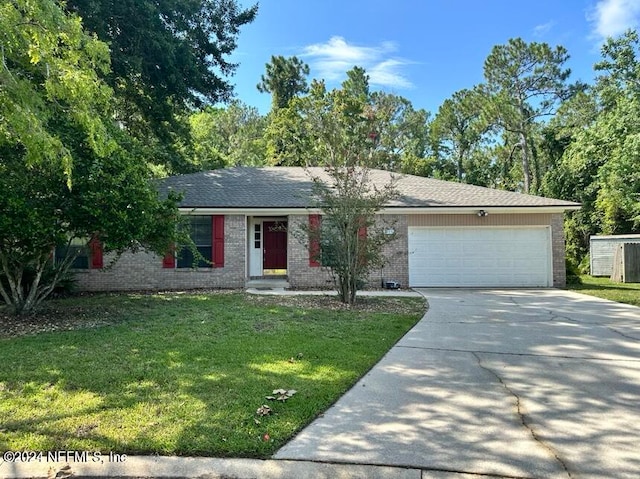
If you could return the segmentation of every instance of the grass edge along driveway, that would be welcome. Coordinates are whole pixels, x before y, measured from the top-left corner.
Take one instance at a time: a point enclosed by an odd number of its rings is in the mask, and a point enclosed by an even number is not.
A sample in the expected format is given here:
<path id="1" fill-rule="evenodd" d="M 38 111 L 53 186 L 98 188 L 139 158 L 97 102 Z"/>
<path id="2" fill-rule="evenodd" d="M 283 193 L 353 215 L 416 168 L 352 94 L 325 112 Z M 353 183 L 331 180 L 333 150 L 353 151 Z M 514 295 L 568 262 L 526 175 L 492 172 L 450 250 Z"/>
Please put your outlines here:
<path id="1" fill-rule="evenodd" d="M 70 330 L 20 335 L 19 319 L 3 318 L 5 337 L 0 336 L 0 450 L 50 451 L 55 450 L 99 451 L 133 454 L 198 455 L 221 457 L 267 457 L 337 400 L 423 316 L 425 304 L 421 298 L 366 298 L 357 308 L 345 309 L 333 298 L 252 296 L 241 293 L 181 294 L 102 295 L 53 301 L 38 317 L 24 320 L 56 328 L 59 323 Z M 284 401 L 268 400 L 274 389 L 296 390 L 295 395 Z M 266 404 L 272 412 L 260 417 L 256 410 Z"/>
<path id="2" fill-rule="evenodd" d="M 568 285 L 568 289 L 572 291 L 614 301 L 633 305 L 640 306 L 640 283 L 616 283 L 611 281 L 606 277 L 594 277 L 585 275 L 580 277 L 581 284 L 572 284 Z"/>

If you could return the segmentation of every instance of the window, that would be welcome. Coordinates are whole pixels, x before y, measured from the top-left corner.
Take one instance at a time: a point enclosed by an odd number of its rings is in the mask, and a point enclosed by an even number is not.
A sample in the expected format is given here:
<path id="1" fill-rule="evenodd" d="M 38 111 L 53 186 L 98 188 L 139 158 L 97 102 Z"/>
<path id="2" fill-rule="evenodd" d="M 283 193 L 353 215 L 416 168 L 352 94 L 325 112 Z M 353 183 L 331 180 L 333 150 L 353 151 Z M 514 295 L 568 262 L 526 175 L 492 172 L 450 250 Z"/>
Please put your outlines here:
<path id="1" fill-rule="evenodd" d="M 255 224 L 254 227 L 254 248 L 258 249 L 261 248 L 261 225 L 259 224 Z"/>
<path id="2" fill-rule="evenodd" d="M 56 264 L 63 262 L 67 257 L 71 257 L 77 255 L 71 264 L 71 268 L 76 269 L 89 269 L 89 249 L 86 239 L 81 239 L 75 238 L 67 245 L 60 246 L 55 249 L 55 260 Z"/>
<path id="3" fill-rule="evenodd" d="M 211 216 L 190 216 L 190 236 L 193 241 L 198 252 L 207 261 L 199 260 L 195 266 L 200 267 L 210 267 L 213 260 L 213 225 Z M 194 256 L 192 251 L 187 247 L 182 247 L 178 255 L 176 268 L 190 268 L 194 266 Z"/>
<path id="4" fill-rule="evenodd" d="M 69 244 L 59 246 L 55 248 L 54 261 L 60 263 L 69 257 L 75 257 L 72 262 L 70 267 L 73 269 L 99 269 L 103 268 L 103 249 L 100 241 L 95 237 L 90 240 L 85 239 L 73 238 Z"/>
<path id="5" fill-rule="evenodd" d="M 322 225 L 322 216 L 317 214 L 311 214 L 308 219 L 309 223 L 309 266 L 314 267 L 327 266 L 331 267 L 337 261 L 335 257 L 335 249 L 325 247 L 328 237 L 335 237 L 339 234 L 329 235 L 325 235 L 328 229 L 333 225 L 329 224 Z M 358 238 L 357 240 L 359 245 L 366 244 L 367 236 L 367 227 L 364 225 L 358 229 L 357 234 Z M 360 246 L 361 260 L 366 261 L 364 251 L 366 251 L 366 246 Z"/>
<path id="6" fill-rule="evenodd" d="M 166 269 L 201 267 L 202 268 L 220 268 L 224 267 L 224 257 L 225 215 L 204 216 L 200 215 L 189 216 L 190 228 L 190 236 L 194 243 L 197 250 L 206 261 L 201 260 L 195 265 L 192 251 L 188 247 L 180 246 L 176 248 L 170 248 L 162 259 L 162 267 Z"/>

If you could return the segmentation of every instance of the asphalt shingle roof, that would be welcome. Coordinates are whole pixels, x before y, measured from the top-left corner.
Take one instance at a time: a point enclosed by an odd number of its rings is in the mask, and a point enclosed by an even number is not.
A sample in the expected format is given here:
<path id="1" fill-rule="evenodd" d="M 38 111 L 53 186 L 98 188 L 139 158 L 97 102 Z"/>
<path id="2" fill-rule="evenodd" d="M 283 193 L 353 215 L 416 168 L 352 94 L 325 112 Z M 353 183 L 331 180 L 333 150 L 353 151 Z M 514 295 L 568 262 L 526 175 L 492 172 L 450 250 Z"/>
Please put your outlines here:
<path id="1" fill-rule="evenodd" d="M 165 196 L 170 189 L 184 194 L 181 206 L 187 208 L 306 208 L 312 206 L 311 196 L 312 182 L 310 175 L 322 177 L 327 176 L 323 168 L 279 167 L 237 167 L 169 177 L 159 181 L 159 192 Z M 370 178 L 373 183 L 380 186 L 387 184 L 393 174 L 400 196 L 387 207 L 434 207 L 563 207 L 572 208 L 580 205 L 572 202 L 434 179 L 379 170 L 370 170 Z"/>

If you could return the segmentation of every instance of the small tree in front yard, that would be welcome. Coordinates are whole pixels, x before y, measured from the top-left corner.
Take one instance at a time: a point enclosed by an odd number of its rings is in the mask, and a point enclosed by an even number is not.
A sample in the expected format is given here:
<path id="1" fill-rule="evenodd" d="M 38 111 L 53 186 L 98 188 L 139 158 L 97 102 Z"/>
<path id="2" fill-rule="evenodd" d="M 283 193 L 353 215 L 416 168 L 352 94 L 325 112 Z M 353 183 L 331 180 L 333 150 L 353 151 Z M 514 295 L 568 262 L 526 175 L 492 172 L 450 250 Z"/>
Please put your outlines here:
<path id="1" fill-rule="evenodd" d="M 292 103 L 308 133 L 305 145 L 311 145 L 308 153 L 312 163 L 325 165 L 324 175 L 311 175 L 314 183 L 313 192 L 316 209 L 322 212 L 321 224 L 304 225 L 303 229 L 304 237 L 308 239 L 311 257 L 330 271 L 342 302 L 351 304 L 355 301 L 356 291 L 361 288 L 374 268 L 379 268 L 384 264 L 383 246 L 394 239 L 394 234 L 389 234 L 390 226 L 376 220 L 378 212 L 397 195 L 392 174 L 388 174 L 388 180 L 382 185 L 372 182 L 370 166 L 382 140 L 384 118 L 371 101 L 368 85 L 368 78 L 363 69 L 355 68 L 347 74 L 348 78 L 339 90 L 327 91 L 323 82 L 313 82 L 308 97 L 294 99 Z"/>
<path id="2" fill-rule="evenodd" d="M 314 193 L 318 208 L 322 211 L 321 222 L 302 226 L 308 241 L 311 257 L 330 272 L 341 301 L 348 304 L 354 304 L 356 297 L 356 293 L 366 282 L 371 272 L 382 267 L 386 261 L 382 248 L 396 237 L 391 224 L 376 220 L 376 213 L 396 196 L 395 184 L 391 181 L 381 188 L 376 188 L 371 182 L 369 169 L 356 166 L 326 167 L 328 178 L 314 177 Z"/>

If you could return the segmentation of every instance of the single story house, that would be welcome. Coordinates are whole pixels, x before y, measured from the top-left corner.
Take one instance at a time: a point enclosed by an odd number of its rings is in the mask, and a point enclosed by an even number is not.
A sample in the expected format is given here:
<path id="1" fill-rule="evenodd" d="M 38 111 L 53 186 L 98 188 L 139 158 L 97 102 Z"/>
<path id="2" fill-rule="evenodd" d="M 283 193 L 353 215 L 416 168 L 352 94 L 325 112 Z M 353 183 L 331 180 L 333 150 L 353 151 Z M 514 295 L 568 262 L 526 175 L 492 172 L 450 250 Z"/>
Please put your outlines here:
<path id="1" fill-rule="evenodd" d="M 325 175 L 323 168 L 277 167 L 238 167 L 170 177 L 158 182 L 159 192 L 165 196 L 170 189 L 184 194 L 180 210 L 191 217 L 192 237 L 200 253 L 212 263 L 193 268 L 189 254 L 178 256 L 170 253 L 163 258 L 147 252 L 124 253 L 111 268 L 102 269 L 109 261 L 101 258 L 100 248 L 90 248 L 85 268 L 76 270 L 80 289 L 97 291 L 114 290 L 148 290 L 214 288 L 244 288 L 250 280 L 260 278 L 286 278 L 291 288 L 325 288 L 330 286 L 330 276 L 310 255 L 309 248 L 293 234 L 302 224 L 317 221 L 320 211 L 313 209 L 311 197 L 312 181 L 310 175 Z M 379 287 L 382 281 L 395 281 L 406 287 L 565 287 L 565 250 L 563 226 L 563 212 L 581 207 L 577 203 L 415 176 L 394 173 L 399 196 L 380 212 L 380 217 L 393 220 L 396 238 L 384 251 L 388 261 L 381 271 L 373 272 L 368 287 Z M 381 185 L 389 182 L 391 173 L 372 169 L 370 178 L 373 183 Z"/>

